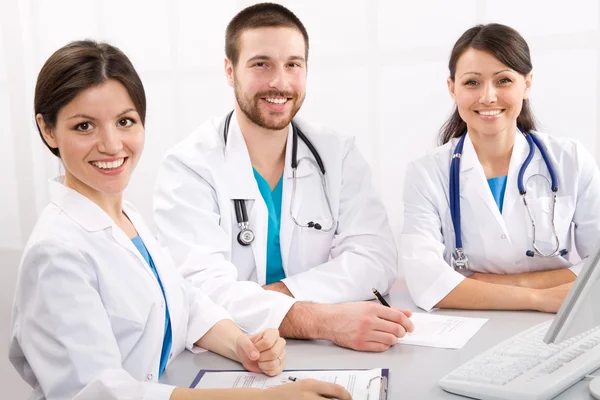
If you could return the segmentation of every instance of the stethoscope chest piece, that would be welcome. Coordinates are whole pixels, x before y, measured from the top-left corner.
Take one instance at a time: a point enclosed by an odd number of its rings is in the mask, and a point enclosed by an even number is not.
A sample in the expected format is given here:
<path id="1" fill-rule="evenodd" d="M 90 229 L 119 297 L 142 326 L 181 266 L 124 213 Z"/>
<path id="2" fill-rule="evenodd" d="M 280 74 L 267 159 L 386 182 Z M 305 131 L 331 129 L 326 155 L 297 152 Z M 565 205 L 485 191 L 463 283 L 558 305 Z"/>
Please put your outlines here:
<path id="1" fill-rule="evenodd" d="M 240 231 L 237 236 L 237 240 L 239 244 L 243 246 L 247 246 L 251 244 L 254 240 L 255 236 L 252 230 L 247 227 L 243 227 Z"/>

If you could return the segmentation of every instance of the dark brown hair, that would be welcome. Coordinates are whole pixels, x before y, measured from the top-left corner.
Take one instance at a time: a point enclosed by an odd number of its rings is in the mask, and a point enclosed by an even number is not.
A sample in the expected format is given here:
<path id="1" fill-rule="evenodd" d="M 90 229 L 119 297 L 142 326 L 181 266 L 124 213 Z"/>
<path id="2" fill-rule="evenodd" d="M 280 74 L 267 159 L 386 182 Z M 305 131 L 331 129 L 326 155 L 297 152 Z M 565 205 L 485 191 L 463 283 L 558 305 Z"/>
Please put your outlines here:
<path id="1" fill-rule="evenodd" d="M 308 60 L 309 41 L 308 34 L 303 24 L 295 14 L 285 7 L 281 5 L 272 3 L 260 3 L 248 7 L 240 11 L 229 23 L 226 29 L 225 46 L 225 53 L 234 66 L 237 65 L 240 53 L 239 46 L 239 39 L 245 30 L 267 27 L 284 27 L 295 28 L 303 35 L 305 43 L 305 59 Z"/>
<path id="2" fill-rule="evenodd" d="M 450 79 L 454 82 L 457 63 L 460 57 L 470 48 L 487 52 L 504 64 L 524 76 L 530 73 L 532 69 L 529 47 L 523 37 L 514 29 L 504 25 L 492 23 L 485 25 L 478 25 L 467 30 L 458 40 L 453 47 L 449 62 Z M 441 144 L 447 143 L 450 139 L 461 136 L 467 128 L 466 124 L 459 115 L 457 107 L 455 107 L 452 114 L 440 129 L 439 140 Z M 521 111 L 517 119 L 517 126 L 525 132 L 536 130 L 535 121 L 528 100 L 524 99 Z"/>
<path id="3" fill-rule="evenodd" d="M 132 64 L 125 54 L 115 47 L 105 43 L 101 43 L 89 40 L 71 42 L 57 51 L 46 61 L 39 74 L 35 90 L 34 105 L 35 115 L 41 114 L 46 124 L 51 128 L 55 128 L 58 112 L 82 91 L 113 79 L 121 83 L 126 89 L 140 117 L 143 126 L 145 122 L 146 106 L 145 92 L 141 81 Z M 50 147 L 44 138 L 38 125 L 38 131 L 45 144 L 55 156 L 60 157 L 59 150 Z"/>

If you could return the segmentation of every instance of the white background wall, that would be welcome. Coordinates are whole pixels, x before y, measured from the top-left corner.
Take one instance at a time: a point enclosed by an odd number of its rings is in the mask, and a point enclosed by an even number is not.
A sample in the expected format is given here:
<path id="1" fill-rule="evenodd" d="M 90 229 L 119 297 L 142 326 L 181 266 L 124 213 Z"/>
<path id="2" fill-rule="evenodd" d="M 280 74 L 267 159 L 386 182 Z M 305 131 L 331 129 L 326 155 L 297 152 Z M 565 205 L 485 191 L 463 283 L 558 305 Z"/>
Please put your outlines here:
<path id="1" fill-rule="evenodd" d="M 600 160 L 599 116 L 600 72 L 600 12 L 597 0 L 496 1 L 482 0 L 282 0 L 306 25 L 311 42 L 307 96 L 301 115 L 335 127 L 342 133 L 356 136 L 361 150 L 371 163 L 376 185 L 387 206 L 395 234 L 399 235 L 402 223 L 402 179 L 408 162 L 435 146 L 437 131 L 452 108 L 446 89 L 447 63 L 451 47 L 462 32 L 477 23 L 498 22 L 511 25 L 522 33 L 530 45 L 534 67 L 532 105 L 543 129 L 558 136 L 576 137 Z M 28 390 L 7 361 L 10 312 L 19 255 L 40 212 L 47 203 L 46 179 L 59 173 L 59 165 L 42 144 L 34 128 L 32 108 L 35 80 L 41 66 L 51 53 L 69 41 L 86 38 L 105 40 L 121 48 L 132 59 L 146 87 L 148 102 L 147 139 L 145 152 L 127 194 L 151 223 L 151 193 L 159 161 L 166 149 L 176 143 L 207 118 L 224 113 L 233 107 L 233 97 L 222 73 L 225 26 L 233 15 L 254 1 L 138 0 L 1 0 L 0 7 L 0 179 L 3 188 L 0 193 L 0 387 L 7 398 L 24 398 Z"/>

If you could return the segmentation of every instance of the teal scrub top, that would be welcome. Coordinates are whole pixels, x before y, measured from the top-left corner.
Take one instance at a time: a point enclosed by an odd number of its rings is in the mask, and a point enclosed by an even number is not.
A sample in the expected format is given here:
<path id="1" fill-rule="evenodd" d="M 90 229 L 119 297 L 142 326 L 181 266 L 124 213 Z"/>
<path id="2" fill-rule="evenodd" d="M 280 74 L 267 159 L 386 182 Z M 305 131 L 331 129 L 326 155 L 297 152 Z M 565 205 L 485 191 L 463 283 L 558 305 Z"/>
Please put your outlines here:
<path id="1" fill-rule="evenodd" d="M 272 192 L 268 182 L 259 174 L 257 170 L 253 168 L 254 175 L 260 192 L 267 207 L 268 211 L 268 223 L 266 272 L 266 283 L 269 284 L 278 282 L 285 278 L 285 273 L 283 269 L 280 245 L 280 228 L 281 214 L 282 192 L 282 175 Z"/>
<path id="2" fill-rule="evenodd" d="M 162 283 L 159 276 L 152 258 L 149 253 L 144 243 L 140 237 L 136 236 L 131 240 L 146 261 L 158 281 L 160 287 L 165 301 L 165 319 L 163 343 L 162 345 L 159 372 L 159 378 L 163 373 L 167 363 L 169 354 L 172 346 L 172 334 L 170 316 L 166 297 Z"/>
<path id="3" fill-rule="evenodd" d="M 491 178 L 487 180 L 488 183 L 495 201 L 501 213 L 502 213 L 504 196 L 506 187 L 507 180 L 507 176 L 500 176 L 498 177 Z"/>

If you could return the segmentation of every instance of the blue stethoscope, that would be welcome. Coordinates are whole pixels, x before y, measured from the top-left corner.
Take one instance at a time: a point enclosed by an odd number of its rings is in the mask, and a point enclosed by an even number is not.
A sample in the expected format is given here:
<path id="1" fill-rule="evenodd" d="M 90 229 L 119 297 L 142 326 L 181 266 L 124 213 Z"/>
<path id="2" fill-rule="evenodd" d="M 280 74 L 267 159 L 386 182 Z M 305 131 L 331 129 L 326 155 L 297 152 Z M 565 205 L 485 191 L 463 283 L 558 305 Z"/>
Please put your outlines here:
<path id="1" fill-rule="evenodd" d="M 556 172 L 544 146 L 532 132 L 523 134 L 527 141 L 529 146 L 529 153 L 519 171 L 517 183 L 518 189 L 528 213 L 533 229 L 533 237 L 532 244 L 533 250 L 527 250 L 525 254 L 529 257 L 537 256 L 547 258 L 559 256 L 564 256 L 569 252 L 565 249 L 560 250 L 560 242 L 556 230 L 554 221 L 556 200 L 558 188 Z M 535 146 L 540 152 L 548 170 L 551 180 L 550 185 L 553 196 L 552 207 L 552 225 L 553 233 L 556 244 L 555 248 L 552 253 L 546 254 L 539 250 L 536 244 L 535 223 L 526 198 L 526 190 L 523 181 L 524 174 L 530 163 L 535 152 Z M 454 227 L 456 248 L 451 255 L 451 265 L 456 270 L 465 270 L 469 269 L 469 263 L 468 258 L 463 249 L 461 234 L 460 195 L 460 183 L 459 179 L 460 167 L 460 161 L 462 154 L 464 142 L 467 135 L 465 132 L 458 142 L 453 154 L 450 168 L 449 189 L 451 218 Z"/>

